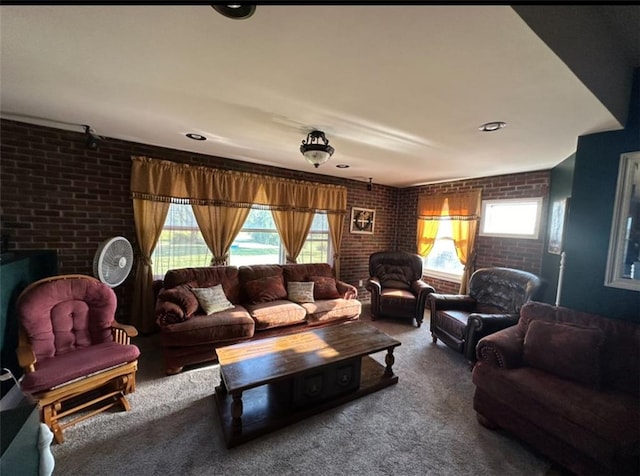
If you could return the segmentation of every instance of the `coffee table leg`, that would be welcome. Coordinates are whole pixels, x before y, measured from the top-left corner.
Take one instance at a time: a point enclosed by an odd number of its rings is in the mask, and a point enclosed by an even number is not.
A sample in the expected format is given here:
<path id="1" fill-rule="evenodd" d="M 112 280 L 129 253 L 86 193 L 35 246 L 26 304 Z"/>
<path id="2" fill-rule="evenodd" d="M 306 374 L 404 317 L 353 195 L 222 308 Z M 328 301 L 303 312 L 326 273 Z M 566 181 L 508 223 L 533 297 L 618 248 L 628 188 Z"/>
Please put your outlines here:
<path id="1" fill-rule="evenodd" d="M 221 375 L 220 383 L 215 389 L 216 393 L 225 394 L 227 394 L 227 390 L 226 385 Z"/>
<path id="2" fill-rule="evenodd" d="M 386 368 L 385 369 L 384 375 L 388 377 L 394 376 L 393 372 L 392 367 L 395 361 L 395 356 L 394 358 L 393 351 L 394 349 L 395 348 L 391 347 L 387 349 L 387 353 L 385 357 Z"/>
<path id="3" fill-rule="evenodd" d="M 238 433 L 242 431 L 242 425 L 241 418 L 243 411 L 242 394 L 241 392 L 232 394 L 233 400 L 231 404 L 232 426 L 232 432 Z"/>

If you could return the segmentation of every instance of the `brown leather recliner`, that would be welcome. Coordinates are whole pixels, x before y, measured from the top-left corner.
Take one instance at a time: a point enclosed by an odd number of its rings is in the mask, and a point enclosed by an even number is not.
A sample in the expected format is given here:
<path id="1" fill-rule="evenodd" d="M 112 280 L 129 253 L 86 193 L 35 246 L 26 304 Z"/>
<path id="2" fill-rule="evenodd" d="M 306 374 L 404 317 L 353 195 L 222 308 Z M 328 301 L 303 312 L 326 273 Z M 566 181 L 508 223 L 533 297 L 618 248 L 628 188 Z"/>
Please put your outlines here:
<path id="1" fill-rule="evenodd" d="M 472 275 L 469 282 L 469 293 L 465 295 L 455 295 L 433 294 L 429 295 L 430 329 L 434 344 L 439 337 L 445 344 L 464 354 L 471 363 L 476 362 L 476 345 L 481 338 L 518 323 L 520 309 L 526 302 L 538 299 L 544 290 L 544 281 L 533 273 L 515 269 L 499 267 L 477 269 Z"/>
<path id="2" fill-rule="evenodd" d="M 422 280 L 423 266 L 422 258 L 418 255 L 399 251 L 383 251 L 372 254 L 369 259 L 369 272 L 370 276 L 365 287 L 371 294 L 371 309 L 372 319 L 379 317 L 397 317 L 411 319 L 415 319 L 418 327 L 422 324 L 427 296 L 431 293 L 436 292 L 434 288 Z"/>

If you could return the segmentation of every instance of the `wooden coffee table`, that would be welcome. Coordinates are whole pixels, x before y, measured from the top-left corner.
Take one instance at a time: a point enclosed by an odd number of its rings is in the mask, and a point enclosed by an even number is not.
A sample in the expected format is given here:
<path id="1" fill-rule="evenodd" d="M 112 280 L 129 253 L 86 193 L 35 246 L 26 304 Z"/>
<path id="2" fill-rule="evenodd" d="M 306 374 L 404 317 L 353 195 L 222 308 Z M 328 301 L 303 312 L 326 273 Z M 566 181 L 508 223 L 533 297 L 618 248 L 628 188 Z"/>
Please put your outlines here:
<path id="1" fill-rule="evenodd" d="M 215 400 L 227 446 L 229 448 L 312 415 L 397 383 L 398 377 L 393 374 L 392 368 L 394 361 L 393 349 L 402 344 L 369 324 L 355 321 L 278 337 L 267 338 L 223 347 L 216 349 L 220 366 L 221 381 L 215 392 Z M 384 366 L 372 359 L 369 354 L 387 350 Z"/>

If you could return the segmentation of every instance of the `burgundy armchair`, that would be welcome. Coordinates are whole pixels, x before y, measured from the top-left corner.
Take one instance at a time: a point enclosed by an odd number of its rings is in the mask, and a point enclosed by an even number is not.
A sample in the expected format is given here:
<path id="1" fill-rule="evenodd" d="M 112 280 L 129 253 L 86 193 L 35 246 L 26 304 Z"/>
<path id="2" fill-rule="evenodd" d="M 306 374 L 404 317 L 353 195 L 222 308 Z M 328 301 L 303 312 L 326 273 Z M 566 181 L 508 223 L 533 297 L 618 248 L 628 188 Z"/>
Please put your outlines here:
<path id="1" fill-rule="evenodd" d="M 434 344 L 438 338 L 450 347 L 464 354 L 470 363 L 476 362 L 476 345 L 481 338 L 518 323 L 520 308 L 529 301 L 539 299 L 544 289 L 544 281 L 533 273 L 510 268 L 494 267 L 477 269 L 472 275 L 469 282 L 469 294 L 463 295 L 430 294 L 429 298 L 430 316 L 430 330 Z"/>
<path id="2" fill-rule="evenodd" d="M 419 255 L 398 251 L 383 251 L 372 254 L 369 259 L 369 271 L 370 277 L 367 282 L 366 287 L 371 294 L 371 306 L 372 320 L 381 317 L 396 317 L 416 320 L 417 327 L 421 326 L 424 316 L 425 305 L 427 296 L 436 290 L 422 279 L 423 267 L 423 261 Z"/>

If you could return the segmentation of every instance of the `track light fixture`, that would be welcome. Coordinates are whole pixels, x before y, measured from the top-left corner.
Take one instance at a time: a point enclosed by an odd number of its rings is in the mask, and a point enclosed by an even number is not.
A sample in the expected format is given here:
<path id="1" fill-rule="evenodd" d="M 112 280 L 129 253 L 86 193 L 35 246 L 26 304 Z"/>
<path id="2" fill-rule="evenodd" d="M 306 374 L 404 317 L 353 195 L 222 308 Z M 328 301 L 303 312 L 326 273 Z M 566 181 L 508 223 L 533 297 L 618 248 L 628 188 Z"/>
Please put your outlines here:
<path id="1" fill-rule="evenodd" d="M 101 141 L 100 137 L 96 135 L 89 125 L 85 125 L 86 143 L 86 147 L 91 150 L 97 150 Z"/>
<path id="2" fill-rule="evenodd" d="M 329 141 L 325 136 L 324 132 L 315 130 L 308 133 L 306 140 L 303 140 L 300 149 L 306 160 L 317 168 L 321 164 L 326 163 L 334 152 L 334 148 L 329 145 Z"/>

